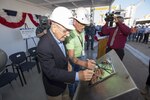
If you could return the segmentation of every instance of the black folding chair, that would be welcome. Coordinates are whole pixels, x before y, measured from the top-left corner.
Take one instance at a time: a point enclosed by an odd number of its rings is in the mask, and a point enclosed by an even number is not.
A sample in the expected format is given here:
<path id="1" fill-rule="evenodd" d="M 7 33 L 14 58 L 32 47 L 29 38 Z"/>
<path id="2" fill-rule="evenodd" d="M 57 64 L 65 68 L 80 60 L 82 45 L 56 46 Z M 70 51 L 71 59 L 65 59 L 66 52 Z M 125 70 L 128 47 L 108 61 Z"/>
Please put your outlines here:
<path id="1" fill-rule="evenodd" d="M 33 62 L 27 60 L 27 56 L 26 56 L 25 52 L 16 52 L 18 53 L 11 54 L 9 57 L 10 61 L 11 60 L 13 67 L 15 67 L 18 71 L 18 73 L 20 69 L 21 74 L 25 84 L 27 84 L 26 80 L 23 73 L 24 71 L 28 71 L 28 73 L 30 69 L 31 70 L 36 64 L 37 63 Z M 23 87 L 23 82 L 22 85 Z"/>
<path id="2" fill-rule="evenodd" d="M 30 61 L 35 60 L 37 67 L 38 73 L 40 73 L 41 72 L 39 62 L 37 56 L 36 47 L 33 47 L 28 49 L 29 56 L 27 57 L 30 57 Z"/>
<path id="3" fill-rule="evenodd" d="M 0 87 L 2 87 L 8 84 L 11 84 L 12 81 L 17 79 L 18 75 L 17 73 L 13 72 L 8 72 L 8 71 L 7 67 L 9 66 L 4 66 L 6 67 L 1 68 L 0 74 L 1 72 L 0 77 Z"/>
<path id="4" fill-rule="evenodd" d="M 11 84 L 12 81 L 18 77 L 18 74 L 13 72 L 8 72 L 8 71 L 7 67 L 11 65 L 7 65 L 6 67 L 7 59 L 7 55 L 4 51 L 0 49 L 0 87 L 2 87 L 8 84 Z"/>

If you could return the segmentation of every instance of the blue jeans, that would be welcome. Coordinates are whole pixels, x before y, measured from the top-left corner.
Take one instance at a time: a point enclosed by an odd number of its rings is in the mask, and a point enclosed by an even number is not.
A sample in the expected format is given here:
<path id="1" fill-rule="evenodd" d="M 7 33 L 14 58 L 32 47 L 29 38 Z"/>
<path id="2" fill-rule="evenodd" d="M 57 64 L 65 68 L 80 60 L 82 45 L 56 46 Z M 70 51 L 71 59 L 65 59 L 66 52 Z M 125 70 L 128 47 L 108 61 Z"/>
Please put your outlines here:
<path id="1" fill-rule="evenodd" d="M 75 83 L 71 84 L 68 85 L 69 90 L 69 94 L 71 98 L 73 97 L 79 82 L 80 81 L 75 81 Z M 82 70 L 81 66 L 78 65 L 73 63 L 74 62 L 70 62 L 72 66 L 72 70 L 76 72 L 80 71 L 81 70 Z M 85 60 L 85 57 L 83 55 L 82 57 L 78 57 L 78 59 Z"/>

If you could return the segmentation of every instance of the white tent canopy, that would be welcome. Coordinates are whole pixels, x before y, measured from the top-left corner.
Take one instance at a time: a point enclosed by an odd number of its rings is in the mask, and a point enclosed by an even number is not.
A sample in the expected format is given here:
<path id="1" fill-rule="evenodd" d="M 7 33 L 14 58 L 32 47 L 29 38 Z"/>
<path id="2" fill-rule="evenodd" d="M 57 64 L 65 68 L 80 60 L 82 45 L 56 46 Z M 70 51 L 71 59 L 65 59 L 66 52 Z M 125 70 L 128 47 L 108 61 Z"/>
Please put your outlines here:
<path id="1" fill-rule="evenodd" d="M 31 3 L 37 6 L 42 7 L 47 7 L 45 8 L 53 9 L 58 6 L 64 6 L 68 8 L 72 9 L 80 7 L 96 7 L 103 6 L 107 6 L 111 5 L 114 1 L 115 0 L 16 0 L 18 1 L 26 3 Z"/>

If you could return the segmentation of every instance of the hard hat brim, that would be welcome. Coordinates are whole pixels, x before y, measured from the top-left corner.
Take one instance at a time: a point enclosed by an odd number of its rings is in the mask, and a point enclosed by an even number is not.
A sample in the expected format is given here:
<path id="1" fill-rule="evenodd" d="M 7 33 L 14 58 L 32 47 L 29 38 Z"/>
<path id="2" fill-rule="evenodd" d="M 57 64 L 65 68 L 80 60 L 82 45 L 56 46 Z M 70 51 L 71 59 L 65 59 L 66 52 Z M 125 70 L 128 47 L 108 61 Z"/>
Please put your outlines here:
<path id="1" fill-rule="evenodd" d="M 63 27 L 65 27 L 65 28 L 70 30 L 74 30 L 76 28 L 72 25 L 67 25 Z"/>
<path id="2" fill-rule="evenodd" d="M 73 18 L 78 21 L 78 22 L 87 26 L 91 25 L 90 24 L 90 22 L 89 21 L 85 21 L 83 22 L 79 20 L 75 17 Z"/>

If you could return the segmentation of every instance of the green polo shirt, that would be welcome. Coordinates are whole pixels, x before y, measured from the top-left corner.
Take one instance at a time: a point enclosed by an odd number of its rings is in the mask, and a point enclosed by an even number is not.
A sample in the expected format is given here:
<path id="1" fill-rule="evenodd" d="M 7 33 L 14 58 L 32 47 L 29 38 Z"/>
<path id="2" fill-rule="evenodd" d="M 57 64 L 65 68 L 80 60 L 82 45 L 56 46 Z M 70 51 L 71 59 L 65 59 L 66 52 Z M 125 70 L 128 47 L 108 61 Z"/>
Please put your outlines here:
<path id="1" fill-rule="evenodd" d="M 66 49 L 69 50 L 74 50 L 74 56 L 76 57 L 80 57 L 82 54 L 83 49 L 84 51 L 84 44 L 85 40 L 84 35 L 84 31 L 81 33 L 80 34 L 76 32 L 78 31 L 74 30 L 70 32 L 70 36 L 66 38 Z"/>

